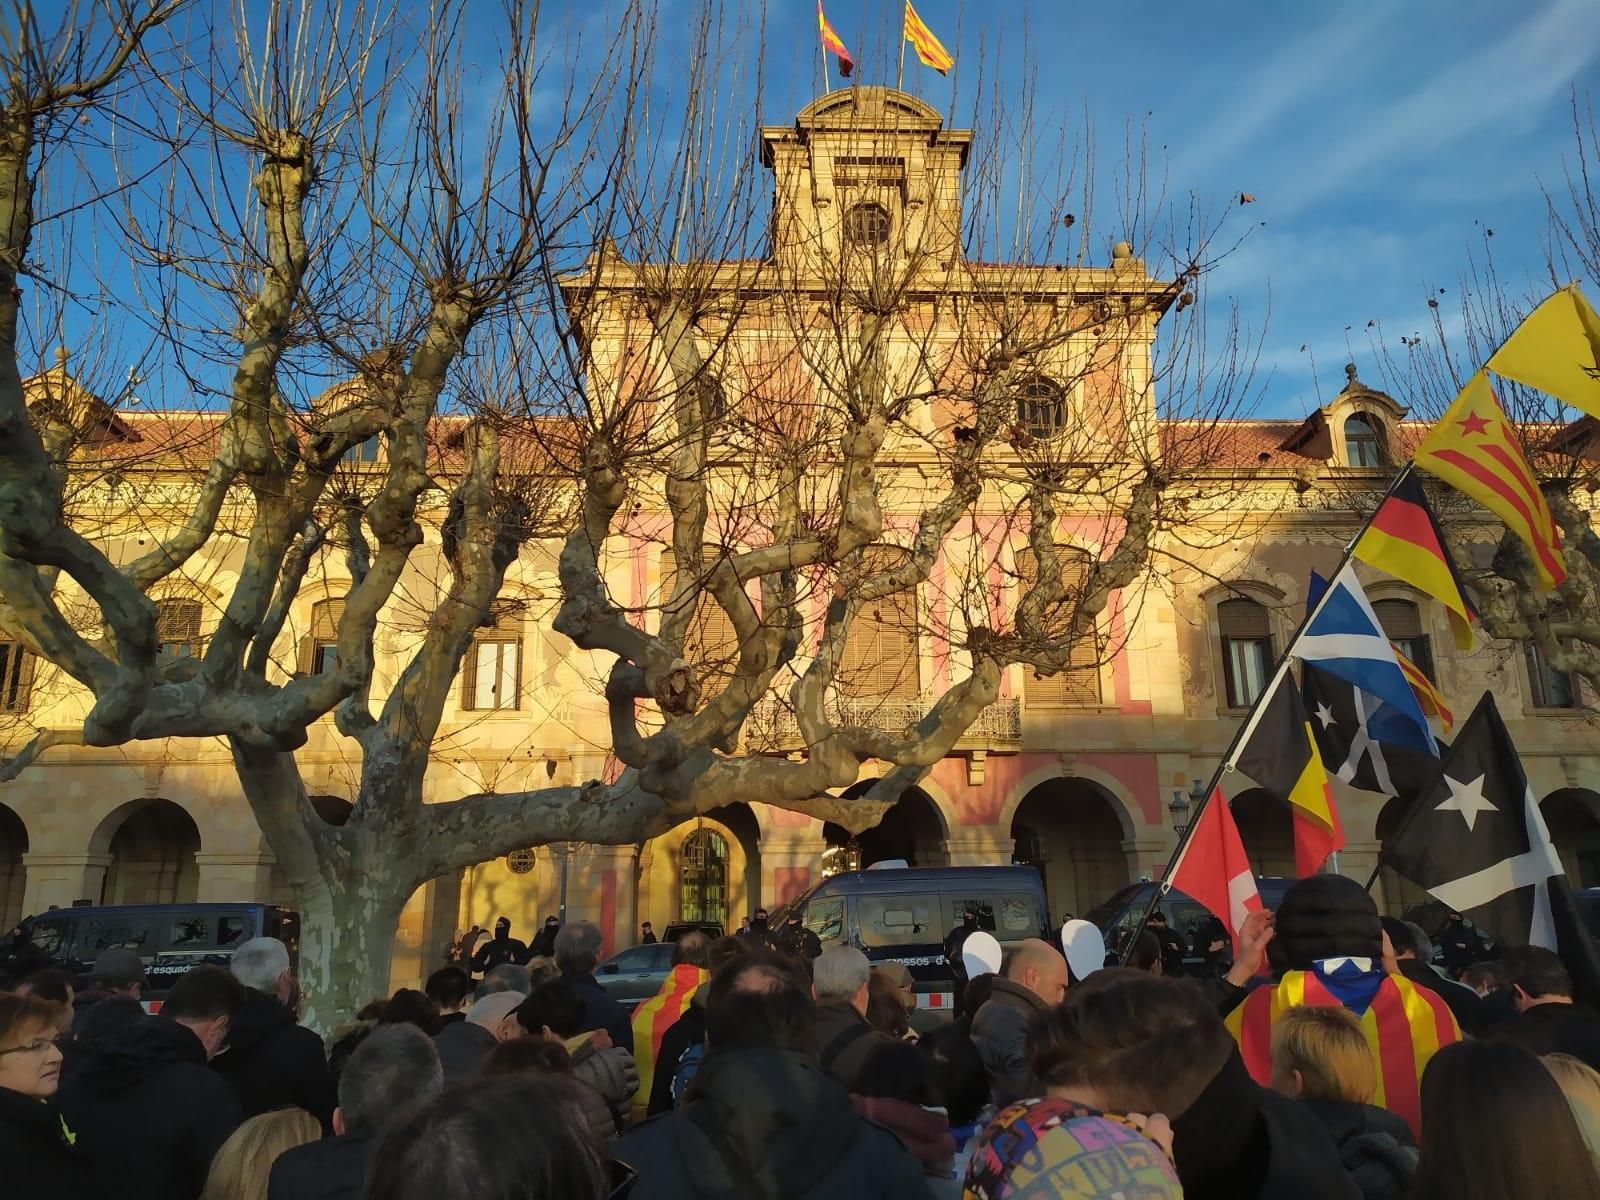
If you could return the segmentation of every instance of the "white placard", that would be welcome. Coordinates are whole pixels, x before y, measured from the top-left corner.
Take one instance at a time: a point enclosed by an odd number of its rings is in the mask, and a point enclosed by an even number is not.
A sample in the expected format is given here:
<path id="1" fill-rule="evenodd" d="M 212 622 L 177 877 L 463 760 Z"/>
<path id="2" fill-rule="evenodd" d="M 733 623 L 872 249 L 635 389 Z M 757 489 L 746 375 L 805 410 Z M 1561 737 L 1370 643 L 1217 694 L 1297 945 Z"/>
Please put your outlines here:
<path id="1" fill-rule="evenodd" d="M 961 958 L 969 980 L 998 973 L 1001 964 L 1002 952 L 1000 944 L 990 932 L 979 930 L 968 935 L 962 945 Z"/>
<path id="2" fill-rule="evenodd" d="M 1072 919 L 1064 923 L 1061 930 L 1061 942 L 1074 980 L 1081 980 L 1104 967 L 1106 952 L 1102 934 L 1094 924 L 1082 919 Z"/>

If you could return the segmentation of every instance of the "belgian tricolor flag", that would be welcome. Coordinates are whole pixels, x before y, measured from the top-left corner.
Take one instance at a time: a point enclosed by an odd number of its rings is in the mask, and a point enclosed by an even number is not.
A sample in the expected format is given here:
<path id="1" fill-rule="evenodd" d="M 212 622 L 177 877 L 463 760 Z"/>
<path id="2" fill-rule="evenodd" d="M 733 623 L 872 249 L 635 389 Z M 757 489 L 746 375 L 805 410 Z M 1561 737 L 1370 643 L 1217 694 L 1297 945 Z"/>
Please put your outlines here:
<path id="1" fill-rule="evenodd" d="M 1478 615 L 1469 600 L 1446 546 L 1440 527 L 1429 506 L 1420 480 L 1409 469 L 1382 504 L 1352 550 L 1357 558 L 1437 599 L 1447 607 L 1456 643 L 1464 651 L 1473 647 L 1471 624 Z"/>
<path id="2" fill-rule="evenodd" d="M 1330 854 L 1343 847 L 1345 839 L 1324 768 L 1298 688 L 1287 671 L 1279 674 L 1271 694 L 1259 701 L 1232 764 L 1269 793 L 1292 808 L 1297 873 L 1302 877 L 1316 874 Z"/>

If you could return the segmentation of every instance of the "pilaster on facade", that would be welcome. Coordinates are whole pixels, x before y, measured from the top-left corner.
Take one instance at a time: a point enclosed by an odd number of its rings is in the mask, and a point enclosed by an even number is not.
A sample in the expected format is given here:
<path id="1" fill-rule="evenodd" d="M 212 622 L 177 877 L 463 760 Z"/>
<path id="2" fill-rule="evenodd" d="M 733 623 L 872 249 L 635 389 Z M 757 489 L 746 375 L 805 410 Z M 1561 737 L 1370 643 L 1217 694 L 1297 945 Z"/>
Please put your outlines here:
<path id="1" fill-rule="evenodd" d="M 106 873 L 112 862 L 112 855 L 98 853 L 58 854 L 29 852 L 22 855 L 21 861 L 26 872 L 26 886 L 23 905 L 25 911 L 31 913 L 58 907 L 69 907 L 81 900 L 99 901 L 103 891 Z"/>

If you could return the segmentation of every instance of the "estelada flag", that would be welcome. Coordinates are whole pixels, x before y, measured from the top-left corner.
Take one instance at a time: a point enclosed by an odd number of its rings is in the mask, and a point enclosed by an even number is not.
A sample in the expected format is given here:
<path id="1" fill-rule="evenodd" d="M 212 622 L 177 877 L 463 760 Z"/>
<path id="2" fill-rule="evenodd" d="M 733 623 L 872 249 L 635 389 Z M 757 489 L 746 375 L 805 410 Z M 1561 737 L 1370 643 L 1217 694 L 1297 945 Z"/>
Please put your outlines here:
<path id="1" fill-rule="evenodd" d="M 1208 909 L 1230 929 L 1237 953 L 1239 935 L 1248 913 L 1263 908 L 1252 870 L 1227 801 L 1218 787 L 1203 807 L 1186 841 L 1180 858 L 1168 880 L 1168 885 L 1185 893 Z"/>
<path id="2" fill-rule="evenodd" d="M 1485 373 L 1481 370 L 1473 376 L 1415 452 L 1415 463 L 1494 512 L 1529 549 L 1540 582 L 1547 591 L 1568 577 L 1562 558 L 1560 531 L 1504 411 L 1490 389 Z"/>
<path id="3" fill-rule="evenodd" d="M 847 78 L 852 74 L 855 62 L 839 36 L 833 29 L 827 20 L 823 11 L 822 0 L 818 0 L 817 9 L 819 29 L 822 45 L 826 51 L 834 54 L 838 58 L 840 76 Z"/>
<path id="4" fill-rule="evenodd" d="M 1486 364 L 1491 372 L 1538 389 L 1600 419 L 1600 318 L 1575 283 L 1554 293 L 1529 314 Z"/>
<path id="5" fill-rule="evenodd" d="M 953 66 L 954 59 L 918 16 L 911 3 L 907 0 L 904 11 L 903 38 L 911 43 L 919 60 L 924 64 L 944 74 Z"/>
<path id="6" fill-rule="evenodd" d="M 1457 646 L 1467 652 L 1473 648 L 1471 622 L 1478 618 L 1448 551 L 1440 527 L 1429 506 L 1420 480 L 1409 469 L 1389 496 L 1385 499 L 1352 549 L 1357 558 L 1435 598 L 1446 607 Z"/>
<path id="7" fill-rule="evenodd" d="M 1279 675 L 1271 693 L 1259 700 L 1249 719 L 1250 724 L 1230 762 L 1271 795 L 1292 807 L 1297 872 L 1301 877 L 1317 873 L 1330 854 L 1343 846 L 1345 840 L 1326 774 L 1299 691 L 1286 670 Z"/>

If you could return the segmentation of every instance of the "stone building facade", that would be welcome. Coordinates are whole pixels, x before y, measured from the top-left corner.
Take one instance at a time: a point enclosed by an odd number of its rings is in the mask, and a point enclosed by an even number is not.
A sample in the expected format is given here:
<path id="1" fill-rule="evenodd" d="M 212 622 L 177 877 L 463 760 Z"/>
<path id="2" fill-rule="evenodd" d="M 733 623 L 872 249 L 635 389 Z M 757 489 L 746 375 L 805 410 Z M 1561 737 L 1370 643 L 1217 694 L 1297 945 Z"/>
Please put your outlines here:
<path id="1" fill-rule="evenodd" d="M 1420 430 L 1395 400 L 1362 384 L 1351 366 L 1344 389 L 1302 421 L 1238 421 L 1225 425 L 1214 479 L 1228 503 L 1197 519 L 1231 531 L 1226 545 L 1113 596 L 1102 617 L 1106 656 L 1054 679 L 1011 667 L 997 700 L 917 788 L 860 838 L 750 797 L 638 846 L 539 846 L 427 884 L 410 904 L 398 938 L 394 982 L 416 983 L 455 930 L 508 916 L 523 936 L 557 910 L 599 922 L 611 948 L 632 943 L 640 922 L 738 918 L 792 898 L 833 868 L 894 858 L 925 866 L 1029 862 L 1042 872 L 1054 914 L 1083 913 L 1122 884 L 1163 870 L 1197 781 L 1207 778 L 1302 611 L 1310 571 L 1329 571 Z M 104 750 L 60 747 L 0 789 L 0 923 L 58 904 L 287 898 L 220 742 L 192 741 Z M 553 633 L 556 544 L 534 543 L 510 571 L 505 595 L 517 603 L 473 645 L 428 774 L 428 799 L 602 778 L 613 770 L 599 685 L 609 665 Z M 760 154 L 775 174 L 772 271 L 803 277 L 808 253 L 831 238 L 891 233 L 959 253 L 961 178 L 972 140 L 911 96 L 859 88 L 817 100 L 791 125 L 763 130 Z M 1575 881 L 1600 886 L 1600 737 L 1592 697 L 1517 646 L 1486 644 L 1470 655 L 1455 651 L 1442 606 L 1394 581 L 1363 572 L 1383 622 L 1464 716 L 1482 690 L 1494 690 Z M 151 530 L 182 513 L 216 419 L 206 413 L 133 415 L 106 412 L 97 454 L 141 463 L 125 473 L 109 469 L 77 501 L 115 562 L 134 555 Z M 952 641 L 932 621 L 919 631 L 876 630 L 876 658 L 915 665 L 863 686 L 881 720 L 918 713 L 951 679 Z M 71 726 L 85 699 L 16 645 L 0 642 L 0 739 L 16 744 L 35 728 Z M 215 546 L 158 593 L 166 651 L 190 654 L 204 642 L 237 571 L 237 551 Z M 671 568 L 648 513 L 608 548 L 607 583 L 622 602 L 648 613 Z M 275 660 L 282 674 L 314 668 L 349 580 L 330 566 L 305 585 Z M 1260 874 L 1293 873 L 1289 814 L 1260 793 L 1229 784 L 1245 845 Z M 298 756 L 320 811 L 335 822 L 348 812 L 357 767 L 327 719 Z M 1348 842 L 1338 868 L 1364 882 L 1398 813 L 1380 797 L 1335 785 Z M 379 630 L 377 694 L 399 669 L 410 611 L 424 612 L 438 558 L 435 525 Z M 1078 271 L 1071 287 L 1125 295 L 1157 288 L 1121 247 L 1103 272 Z M 590 333 L 597 378 L 627 379 L 628 333 L 599 319 Z M 1147 397 L 1153 317 L 1117 365 L 1120 395 Z M 1092 377 L 1067 395 L 1037 395 L 1033 419 L 1066 421 L 1096 406 Z M 996 548 L 987 529 L 965 525 L 961 536 L 996 550 L 996 593 L 1013 601 L 1019 537 Z M 66 360 L 29 381 L 40 398 L 76 387 Z M 777 710 L 767 714 L 771 753 L 804 753 Z M 1396 911 L 1415 898 L 1398 880 L 1383 879 L 1383 903 Z M 917 468 L 911 443 L 886 451 L 896 470 Z M 361 447 L 348 468 L 368 470 L 378 450 Z M 597 265 L 621 286 L 626 264 Z"/>

